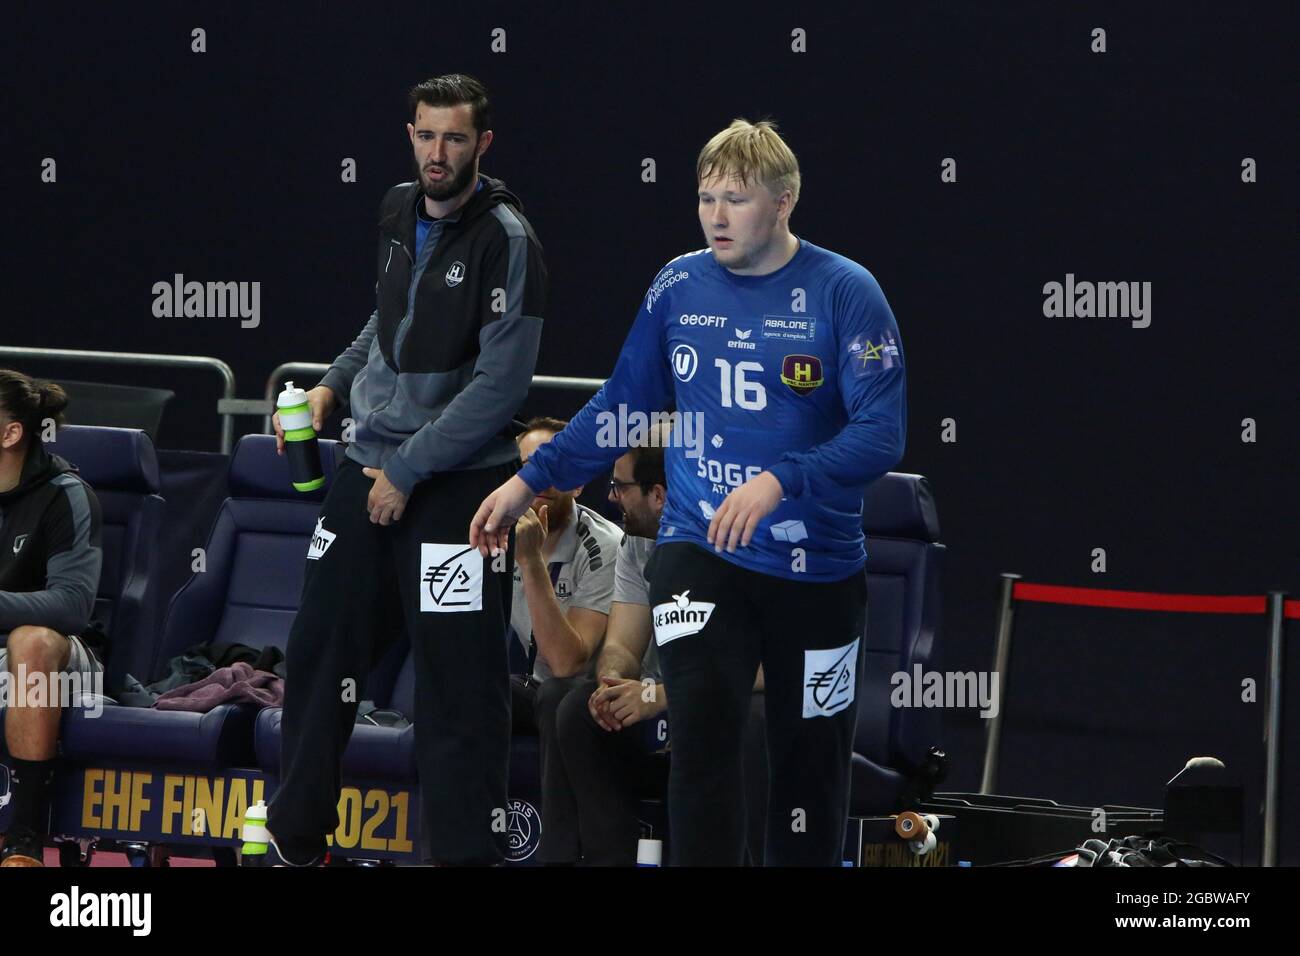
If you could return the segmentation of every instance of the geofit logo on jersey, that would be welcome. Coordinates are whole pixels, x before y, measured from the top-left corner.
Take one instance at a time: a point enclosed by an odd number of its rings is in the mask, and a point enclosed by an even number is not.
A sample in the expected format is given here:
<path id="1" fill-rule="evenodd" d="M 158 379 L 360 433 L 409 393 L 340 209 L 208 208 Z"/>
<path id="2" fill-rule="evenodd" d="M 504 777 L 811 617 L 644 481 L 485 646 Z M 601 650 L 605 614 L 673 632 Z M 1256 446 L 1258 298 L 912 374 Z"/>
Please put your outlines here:
<path id="1" fill-rule="evenodd" d="M 507 846 L 506 857 L 509 862 L 520 862 L 530 857 L 536 850 L 540 844 L 542 828 L 539 813 L 531 804 L 525 801 L 511 799 L 509 803 L 507 818 Z"/>
<path id="2" fill-rule="evenodd" d="M 674 350 L 671 357 L 673 372 L 678 379 L 684 383 L 689 382 L 693 377 L 698 367 L 698 355 L 692 346 L 685 344 L 680 344 Z"/>
<path id="3" fill-rule="evenodd" d="M 785 356 L 780 377 L 782 382 L 798 395 L 806 395 L 822 385 L 824 381 L 821 360 L 816 356 L 796 354 Z"/>
<path id="4" fill-rule="evenodd" d="M 466 268 L 464 264 L 458 260 L 454 262 L 449 268 L 445 276 L 446 284 L 450 287 L 454 287 L 460 284 L 464 280 L 466 272 Z"/>
<path id="5" fill-rule="evenodd" d="M 860 638 L 845 647 L 822 650 L 804 650 L 804 692 L 802 718 L 831 716 L 848 707 L 854 701 L 857 657 Z"/>
<path id="6" fill-rule="evenodd" d="M 656 644 L 661 646 L 682 636 L 694 635 L 704 629 L 716 605 L 712 603 L 695 601 L 689 599 L 689 589 L 673 596 L 673 601 L 656 605 L 653 610 L 653 620 Z"/>
<path id="7" fill-rule="evenodd" d="M 467 545 L 421 543 L 421 573 L 420 612 L 457 612 L 482 610 L 483 557 L 477 550 Z"/>
<path id="8" fill-rule="evenodd" d="M 323 557 L 336 538 L 336 534 L 323 528 L 323 516 L 318 518 L 315 528 L 312 535 L 307 556 L 307 560 L 318 560 Z"/>

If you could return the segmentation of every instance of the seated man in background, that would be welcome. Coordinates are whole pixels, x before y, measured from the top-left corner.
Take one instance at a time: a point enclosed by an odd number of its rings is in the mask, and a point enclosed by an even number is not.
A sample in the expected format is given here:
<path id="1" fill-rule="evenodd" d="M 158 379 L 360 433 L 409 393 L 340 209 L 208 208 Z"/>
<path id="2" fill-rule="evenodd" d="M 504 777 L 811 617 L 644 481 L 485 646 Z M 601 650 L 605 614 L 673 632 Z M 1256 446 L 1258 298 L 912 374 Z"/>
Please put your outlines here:
<path id="1" fill-rule="evenodd" d="M 666 496 L 664 450 L 669 430 L 657 425 L 651 432 L 650 445 L 633 449 L 616 460 L 608 497 L 623 510 L 624 534 L 617 553 L 614 590 L 606 636 L 595 665 L 594 679 L 572 685 L 559 706 L 557 721 L 560 751 L 577 806 L 578 839 L 585 865 L 635 865 L 640 829 L 637 804 L 645 797 L 663 798 L 667 788 L 669 762 L 656 754 L 658 735 L 633 726 L 649 721 L 655 723 L 667 710 L 667 697 L 653 639 L 646 568 L 652 554 Z M 760 667 L 752 697 L 744 754 L 748 812 L 749 856 L 754 865 L 762 864 L 767 798 L 767 771 L 762 673 Z"/>
<path id="2" fill-rule="evenodd" d="M 622 532 L 611 521 L 573 500 L 583 489 L 562 492 L 550 487 L 539 494 L 517 524 L 511 630 L 528 654 L 527 673 L 511 677 L 513 733 L 538 735 L 543 796 L 542 839 L 537 858 L 543 863 L 564 864 L 577 861 L 575 807 L 555 737 L 555 711 L 576 676 L 587 672 L 605 633 L 613 587 L 616 549 Z M 521 460 L 526 463 L 540 445 L 552 439 L 567 423 L 555 418 L 534 418 L 517 439 Z"/>
<path id="3" fill-rule="evenodd" d="M 62 709 L 80 688 L 102 692 L 102 664 L 78 635 L 88 628 L 98 587 L 102 561 L 100 506 L 95 493 L 63 458 L 48 454 L 42 443 L 42 429 L 61 426 L 68 397 L 58 384 L 36 381 L 18 371 L 0 370 L 0 644 L 0 707 L 5 707 L 5 740 L 9 757 L 12 816 L 0 855 L 0 867 L 42 867 L 43 837 L 48 821 L 48 805 Z"/>

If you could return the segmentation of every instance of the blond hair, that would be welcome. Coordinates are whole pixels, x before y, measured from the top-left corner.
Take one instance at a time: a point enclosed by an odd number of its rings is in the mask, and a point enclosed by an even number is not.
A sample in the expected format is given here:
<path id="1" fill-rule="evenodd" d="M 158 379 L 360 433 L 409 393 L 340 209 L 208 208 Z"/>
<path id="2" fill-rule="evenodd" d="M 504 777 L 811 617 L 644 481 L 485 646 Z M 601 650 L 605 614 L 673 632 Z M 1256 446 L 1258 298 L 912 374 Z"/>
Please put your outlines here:
<path id="1" fill-rule="evenodd" d="M 799 199 L 801 181 L 798 162 L 793 152 L 777 132 L 776 124 L 769 120 L 762 120 L 755 124 L 738 117 L 725 129 L 713 136 L 700 152 L 697 162 L 697 179 L 701 182 L 714 174 L 736 177 L 745 188 L 752 180 L 765 185 L 778 197 L 786 189 L 790 190 L 792 205 Z"/>

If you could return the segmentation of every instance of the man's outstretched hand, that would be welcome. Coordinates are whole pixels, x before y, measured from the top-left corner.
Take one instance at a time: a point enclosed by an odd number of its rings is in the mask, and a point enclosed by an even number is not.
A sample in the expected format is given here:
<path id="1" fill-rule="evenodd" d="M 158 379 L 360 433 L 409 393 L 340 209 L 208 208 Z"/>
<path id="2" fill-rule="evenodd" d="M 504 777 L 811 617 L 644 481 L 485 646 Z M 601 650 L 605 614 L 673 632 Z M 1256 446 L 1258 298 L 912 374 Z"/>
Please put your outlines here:
<path id="1" fill-rule="evenodd" d="M 516 521 L 528 508 L 534 497 L 534 493 L 516 474 L 500 486 L 485 499 L 472 519 L 469 531 L 469 543 L 485 557 L 494 557 L 507 549 L 510 529 Z"/>

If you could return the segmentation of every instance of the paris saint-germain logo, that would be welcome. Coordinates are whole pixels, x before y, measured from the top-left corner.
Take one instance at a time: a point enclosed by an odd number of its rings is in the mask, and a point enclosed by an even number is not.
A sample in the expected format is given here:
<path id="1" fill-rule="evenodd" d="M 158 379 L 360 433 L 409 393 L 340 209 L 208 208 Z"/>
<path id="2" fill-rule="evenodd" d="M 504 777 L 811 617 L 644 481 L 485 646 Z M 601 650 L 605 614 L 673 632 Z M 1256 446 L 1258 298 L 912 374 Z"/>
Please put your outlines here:
<path id="1" fill-rule="evenodd" d="M 532 856 L 540 844 L 542 830 L 539 811 L 526 801 L 513 799 L 509 801 L 507 817 L 507 846 L 506 857 L 509 862 L 521 862 Z"/>

